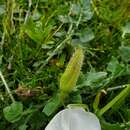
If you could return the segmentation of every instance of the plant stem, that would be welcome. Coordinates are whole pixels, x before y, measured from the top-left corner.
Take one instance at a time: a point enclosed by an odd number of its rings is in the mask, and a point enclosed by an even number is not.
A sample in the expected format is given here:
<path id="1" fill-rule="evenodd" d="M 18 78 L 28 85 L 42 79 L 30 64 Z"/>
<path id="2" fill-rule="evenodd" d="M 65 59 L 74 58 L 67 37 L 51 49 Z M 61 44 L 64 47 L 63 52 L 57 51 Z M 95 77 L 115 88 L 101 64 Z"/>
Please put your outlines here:
<path id="1" fill-rule="evenodd" d="M 13 103 L 14 101 L 15 103 L 15 100 L 10 90 L 8 85 L 7 84 L 1 71 L 0 72 L 0 76 L 3 82 L 3 84 L 4 84 L 7 91 Z"/>
<path id="2" fill-rule="evenodd" d="M 123 90 L 111 101 L 105 106 L 101 109 L 100 110 L 98 113 L 99 116 L 101 116 L 108 110 L 116 103 L 122 98 L 124 98 L 124 96 L 128 95 L 130 91 L 130 85 L 126 85 L 128 86 Z"/>
<path id="3" fill-rule="evenodd" d="M 112 87 L 107 89 L 106 91 L 111 91 L 124 88 L 127 86 L 124 85 L 119 85 L 121 86 Z"/>
<path id="4" fill-rule="evenodd" d="M 29 5 L 28 3 L 28 8 L 25 18 L 24 23 L 25 25 L 30 15 L 30 12 L 32 4 L 32 0 L 28 0 Z"/>

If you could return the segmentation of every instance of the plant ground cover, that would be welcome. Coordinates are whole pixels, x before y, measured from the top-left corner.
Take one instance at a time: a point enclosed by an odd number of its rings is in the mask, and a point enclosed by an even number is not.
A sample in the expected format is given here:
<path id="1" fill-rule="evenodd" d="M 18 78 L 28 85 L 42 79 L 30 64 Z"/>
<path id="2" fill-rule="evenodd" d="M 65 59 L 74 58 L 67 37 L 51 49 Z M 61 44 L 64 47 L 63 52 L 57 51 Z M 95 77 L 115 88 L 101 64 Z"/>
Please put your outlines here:
<path id="1" fill-rule="evenodd" d="M 98 116 L 101 122 L 102 130 L 130 130 L 130 57 L 130 0 L 69 0 L 0 0 L 0 75 L 2 80 L 0 80 L 0 130 L 43 130 L 55 114 L 70 104 L 76 104 L 85 107 Z M 61 103 L 59 100 L 59 92 L 60 80 L 71 57 L 74 52 L 79 46 L 83 49 L 84 55 L 84 60 L 76 86 Z M 68 77 L 68 81 L 73 75 L 69 74 Z M 78 56 L 77 61 L 80 60 Z"/>

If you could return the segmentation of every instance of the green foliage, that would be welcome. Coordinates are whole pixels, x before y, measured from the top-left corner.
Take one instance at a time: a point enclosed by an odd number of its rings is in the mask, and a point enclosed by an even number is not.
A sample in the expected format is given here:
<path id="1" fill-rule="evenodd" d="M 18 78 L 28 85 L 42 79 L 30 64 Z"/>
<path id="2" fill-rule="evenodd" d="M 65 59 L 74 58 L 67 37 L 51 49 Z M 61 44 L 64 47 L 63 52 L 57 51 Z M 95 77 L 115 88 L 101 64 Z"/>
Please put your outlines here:
<path id="1" fill-rule="evenodd" d="M 27 126 L 28 125 L 22 125 L 17 129 L 20 130 L 26 130 Z"/>
<path id="2" fill-rule="evenodd" d="M 45 106 L 43 110 L 44 113 L 48 116 L 49 116 L 55 112 L 61 104 L 61 100 L 59 94 L 58 94 L 54 96 L 53 95 L 52 100 L 51 98 Z"/>
<path id="3" fill-rule="evenodd" d="M 87 105 L 87 109 L 96 113 L 101 112 L 101 122 L 103 130 L 119 130 L 130 129 L 130 113 L 129 115 L 130 105 L 129 90 L 124 87 L 130 84 L 130 47 L 129 43 L 130 39 L 130 0 L 69 0 L 0 0 L 0 1 L 0 69 L 5 79 L 7 85 L 0 78 L 0 130 L 39 130 L 44 129 L 56 112 L 69 104 L 74 104 Z M 72 54 L 79 46 L 83 49 L 78 50 L 79 55 L 71 58 Z M 11 103 L 10 97 L 14 100 L 19 101 L 17 102 Z M 5 91 L 8 87 L 11 92 Z M 74 63 L 70 64 L 73 58 Z M 65 96 L 66 90 L 67 92 L 67 96 Z"/>
<path id="4" fill-rule="evenodd" d="M 122 27 L 122 31 L 123 31 L 122 37 L 124 38 L 125 34 L 130 33 L 130 22 L 128 22 L 125 24 L 126 25 Z"/>
<path id="5" fill-rule="evenodd" d="M 123 102 L 125 98 L 129 95 L 130 91 L 130 85 L 126 85 L 128 86 L 123 90 L 112 100 L 105 106 L 101 109 L 99 110 L 98 115 L 101 116 L 112 107 L 115 107 L 113 108 L 117 110 L 120 106 L 121 102 Z"/>
<path id="6" fill-rule="evenodd" d="M 118 124 L 113 124 L 106 122 L 102 120 L 101 125 L 102 123 L 102 129 L 105 130 L 124 130 L 124 128 L 121 128 L 120 124 L 116 123 Z"/>
<path id="7" fill-rule="evenodd" d="M 114 57 L 113 56 L 110 62 L 109 62 L 107 67 L 107 71 L 111 72 L 112 76 L 113 77 L 117 77 L 121 75 L 124 70 L 124 65 L 119 63 L 118 60 Z"/>
<path id="8" fill-rule="evenodd" d="M 20 120 L 21 117 L 23 112 L 23 106 L 21 102 L 15 102 L 13 103 L 9 106 L 8 106 L 3 109 L 4 115 L 6 119 L 7 120 L 12 123 L 16 122 L 16 121 Z"/>
<path id="9" fill-rule="evenodd" d="M 88 30 L 82 30 L 82 32 L 80 32 L 79 37 L 81 42 L 84 43 L 88 42 L 94 39 L 95 36 L 94 35 L 93 31 L 90 29 L 86 29 Z"/>
<path id="10" fill-rule="evenodd" d="M 28 20 L 24 28 L 25 28 L 24 31 L 25 29 L 25 34 L 26 32 L 28 36 L 33 40 L 37 42 L 42 42 L 43 40 L 43 36 L 44 36 L 41 23 L 34 23 L 32 19 L 31 18 L 29 19 Z"/>
<path id="11" fill-rule="evenodd" d="M 101 81 L 102 80 L 107 76 L 107 73 L 105 72 L 96 72 L 90 71 L 90 73 L 89 71 L 85 77 L 83 84 L 85 86 L 90 86 L 92 88 L 97 86 Z"/>
<path id="12" fill-rule="evenodd" d="M 130 60 L 130 47 L 126 46 L 122 46 L 119 48 L 119 52 L 122 58 L 122 60 L 128 63 Z"/>

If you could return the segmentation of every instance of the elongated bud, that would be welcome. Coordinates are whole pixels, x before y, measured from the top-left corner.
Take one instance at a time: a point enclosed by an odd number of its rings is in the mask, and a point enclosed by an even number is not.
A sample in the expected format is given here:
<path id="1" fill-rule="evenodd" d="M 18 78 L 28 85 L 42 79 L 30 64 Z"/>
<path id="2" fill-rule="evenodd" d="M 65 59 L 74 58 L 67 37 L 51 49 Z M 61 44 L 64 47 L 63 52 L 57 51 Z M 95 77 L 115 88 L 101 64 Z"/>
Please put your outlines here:
<path id="1" fill-rule="evenodd" d="M 63 92 L 68 93 L 72 91 L 72 90 L 76 85 L 76 83 L 78 79 L 80 72 L 83 62 L 84 56 L 82 48 L 77 48 L 75 52 L 71 58 L 69 62 L 65 71 L 61 77 L 60 82 L 60 88 L 61 92 Z"/>

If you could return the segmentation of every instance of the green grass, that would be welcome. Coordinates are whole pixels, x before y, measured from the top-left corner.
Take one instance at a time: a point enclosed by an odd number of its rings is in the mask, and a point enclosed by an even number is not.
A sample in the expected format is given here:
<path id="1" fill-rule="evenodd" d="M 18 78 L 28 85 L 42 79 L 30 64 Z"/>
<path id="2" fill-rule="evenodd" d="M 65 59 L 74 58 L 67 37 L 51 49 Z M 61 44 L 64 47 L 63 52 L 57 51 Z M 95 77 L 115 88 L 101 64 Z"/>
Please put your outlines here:
<path id="1" fill-rule="evenodd" d="M 0 130 L 43 130 L 47 124 L 54 115 L 69 104 L 84 104 L 88 106 L 89 110 L 95 113 L 99 116 L 103 130 L 119 130 L 130 129 L 130 96 L 129 92 L 130 76 L 130 27 L 130 0 L 70 0 L 0 0 L 0 69 L 7 85 L 7 89 L 1 79 L 0 81 Z M 59 100 L 58 96 L 60 79 L 74 51 L 79 45 L 82 46 L 84 53 L 84 60 L 81 72 L 77 84 L 77 88 L 70 93 L 64 102 L 59 104 Z M 51 105 L 55 105 L 56 110 L 45 109 L 50 116 L 47 116 L 44 111 L 45 106 L 49 103 L 47 101 L 51 101 Z M 13 106 L 14 111 L 7 111 Z M 14 114 L 10 117 L 7 117 L 9 113 Z M 101 91 L 106 90 L 106 94 Z M 17 116 L 16 114 L 12 112 L 17 111 Z M 7 91 L 8 87 L 10 91 Z"/>

